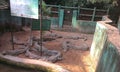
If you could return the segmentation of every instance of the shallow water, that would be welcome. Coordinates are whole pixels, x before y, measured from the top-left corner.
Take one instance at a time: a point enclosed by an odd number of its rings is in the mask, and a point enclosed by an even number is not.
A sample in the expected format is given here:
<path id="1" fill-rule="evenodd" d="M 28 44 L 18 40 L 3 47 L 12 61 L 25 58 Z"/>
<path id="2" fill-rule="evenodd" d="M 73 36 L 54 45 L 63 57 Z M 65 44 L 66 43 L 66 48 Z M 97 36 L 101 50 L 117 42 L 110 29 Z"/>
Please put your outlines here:
<path id="1" fill-rule="evenodd" d="M 0 72 L 42 72 L 44 71 L 40 71 L 32 69 L 27 69 L 20 67 L 16 67 L 14 66 L 1 63 L 0 64 Z"/>

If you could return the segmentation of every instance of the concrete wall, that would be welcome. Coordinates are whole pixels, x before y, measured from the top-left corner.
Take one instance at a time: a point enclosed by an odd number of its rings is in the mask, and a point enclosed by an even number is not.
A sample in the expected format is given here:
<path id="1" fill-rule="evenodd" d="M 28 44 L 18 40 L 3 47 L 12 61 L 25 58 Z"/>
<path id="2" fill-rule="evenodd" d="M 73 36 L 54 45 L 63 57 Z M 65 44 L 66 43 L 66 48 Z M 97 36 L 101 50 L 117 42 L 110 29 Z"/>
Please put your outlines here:
<path id="1" fill-rule="evenodd" d="M 84 33 L 92 33 L 92 35 L 95 31 L 96 23 L 95 21 L 87 21 L 81 20 L 77 20 L 77 22 L 76 26 L 73 27 L 77 29 L 81 32 Z"/>
<path id="2" fill-rule="evenodd" d="M 96 28 L 92 44 L 90 52 L 91 56 L 94 61 L 95 66 L 96 70 L 95 72 L 120 72 L 120 65 L 119 67 L 120 61 L 120 49 L 119 51 L 120 47 L 120 37 L 118 29 L 108 24 L 106 24 L 106 22 L 108 23 L 108 21 L 99 21 L 101 22 L 97 22 Z"/>
<path id="3" fill-rule="evenodd" d="M 10 11 L 11 10 L 0 10 L 0 32 L 5 31 L 3 32 L 10 31 L 10 27 L 12 26 L 14 30 L 14 27 L 17 31 L 18 30 L 21 28 L 22 22 L 22 18 L 20 17 L 11 16 Z"/>
<path id="4" fill-rule="evenodd" d="M 21 25 L 22 24 L 21 21 L 22 18 L 20 17 L 11 16 L 10 11 L 11 10 L 1 10 L 0 13 L 0 24 L 2 24 L 9 23 L 9 24 L 13 23 L 17 25 Z"/>
<path id="5" fill-rule="evenodd" d="M 119 67 L 120 61 L 120 55 L 116 48 L 111 42 L 107 42 L 107 43 L 103 50 L 101 54 L 101 56 L 98 63 L 96 70 L 96 72 L 120 72 L 120 65 Z"/>
<path id="6" fill-rule="evenodd" d="M 105 43 L 107 40 L 107 36 L 106 32 L 107 28 L 103 25 L 97 22 L 97 23 L 94 35 L 93 41 L 91 47 L 90 53 L 92 57 L 93 57 L 95 61 L 98 61 L 102 51 L 104 47 Z"/>
<path id="7" fill-rule="evenodd" d="M 50 17 L 51 23 L 51 28 L 54 29 L 58 27 L 59 25 L 59 18 L 57 17 Z"/>

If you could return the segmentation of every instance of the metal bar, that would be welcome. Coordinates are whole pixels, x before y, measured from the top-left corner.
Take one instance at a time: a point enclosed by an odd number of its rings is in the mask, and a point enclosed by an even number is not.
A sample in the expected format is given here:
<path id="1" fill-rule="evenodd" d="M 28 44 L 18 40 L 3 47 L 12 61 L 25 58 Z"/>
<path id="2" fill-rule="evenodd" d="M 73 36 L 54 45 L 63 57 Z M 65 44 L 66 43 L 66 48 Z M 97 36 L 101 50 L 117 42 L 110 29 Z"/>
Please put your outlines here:
<path id="1" fill-rule="evenodd" d="M 46 5 L 49 7 L 58 7 L 58 9 L 60 5 Z M 78 9 L 76 8 L 78 7 L 72 7 L 64 6 L 60 6 L 63 8 L 71 8 L 69 9 L 74 8 Z"/>
<path id="2" fill-rule="evenodd" d="M 31 26 L 30 35 L 30 45 L 32 45 L 32 17 L 31 19 L 31 24 L 30 28 Z"/>
<path id="3" fill-rule="evenodd" d="M 91 21 L 94 21 L 95 18 L 96 8 L 95 6 L 93 13 Z"/>
<path id="4" fill-rule="evenodd" d="M 58 9 L 58 13 L 59 11 L 60 13 L 61 5 L 59 5 Z"/>
<path id="5" fill-rule="evenodd" d="M 95 15 L 95 17 L 104 17 L 101 15 L 102 16 L 98 15 Z"/>
<path id="6" fill-rule="evenodd" d="M 80 6 L 78 6 L 78 11 L 77 18 L 79 18 L 80 10 Z"/>
<path id="7" fill-rule="evenodd" d="M 96 9 L 96 11 L 101 11 L 106 12 L 108 10 Z"/>
<path id="8" fill-rule="evenodd" d="M 11 28 L 11 36 L 12 48 L 14 51 L 14 46 L 13 35 L 14 37 L 13 26 L 12 19 L 11 17 L 11 21 L 10 21 L 12 25 L 10 26 Z"/>
<path id="9" fill-rule="evenodd" d="M 74 9 L 72 8 L 76 9 L 79 7 L 72 7 L 64 6 L 60 6 L 63 8 L 70 8 Z M 48 5 L 47 3 L 47 6 L 52 7 L 60 7 L 57 5 Z M 87 8 L 81 8 L 80 6 L 80 9 L 89 10 L 93 10 L 95 9 Z M 96 9 L 96 11 L 108 11 L 106 10 L 100 9 Z"/>
<path id="10" fill-rule="evenodd" d="M 40 47 L 39 52 L 40 50 L 40 54 L 42 57 L 42 0 L 40 0 L 40 45 L 41 43 Z"/>
<path id="11" fill-rule="evenodd" d="M 57 11 L 51 11 L 51 13 L 60 13 Z"/>
<path id="12" fill-rule="evenodd" d="M 12 26 L 11 28 L 11 38 L 12 44 L 12 48 L 14 51 L 14 45 L 13 38 L 14 34 L 13 36 Z"/>
<path id="13" fill-rule="evenodd" d="M 82 14 L 78 14 L 81 16 L 92 16 L 94 15 Z"/>
<path id="14" fill-rule="evenodd" d="M 63 8 L 73 9 L 77 9 L 79 7 L 72 7 L 64 6 L 60 6 Z"/>
<path id="15" fill-rule="evenodd" d="M 109 15 L 109 12 L 110 8 L 108 8 L 107 11 L 107 15 Z"/>
<path id="16" fill-rule="evenodd" d="M 93 10 L 95 9 L 87 8 L 81 8 L 79 9 L 88 10 Z"/>

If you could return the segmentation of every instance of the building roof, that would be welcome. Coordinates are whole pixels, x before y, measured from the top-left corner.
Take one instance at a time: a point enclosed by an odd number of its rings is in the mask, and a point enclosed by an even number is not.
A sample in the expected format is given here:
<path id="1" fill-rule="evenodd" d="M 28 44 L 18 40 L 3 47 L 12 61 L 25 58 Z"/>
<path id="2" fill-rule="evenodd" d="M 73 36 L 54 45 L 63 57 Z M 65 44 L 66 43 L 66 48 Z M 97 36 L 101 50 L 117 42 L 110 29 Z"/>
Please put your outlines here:
<path id="1" fill-rule="evenodd" d="M 3 9 L 8 9 L 9 5 L 9 3 L 4 0 L 0 0 L 0 10 Z"/>

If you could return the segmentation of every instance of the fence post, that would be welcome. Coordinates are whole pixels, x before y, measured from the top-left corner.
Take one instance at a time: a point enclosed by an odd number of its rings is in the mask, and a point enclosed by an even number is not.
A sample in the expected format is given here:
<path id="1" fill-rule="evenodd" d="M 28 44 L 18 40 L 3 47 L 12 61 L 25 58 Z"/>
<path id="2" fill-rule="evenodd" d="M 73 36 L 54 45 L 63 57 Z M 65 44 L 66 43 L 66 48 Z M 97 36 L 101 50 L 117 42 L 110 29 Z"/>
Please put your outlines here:
<path id="1" fill-rule="evenodd" d="M 96 8 L 95 6 L 94 9 L 91 21 L 94 21 L 95 18 Z"/>
<path id="2" fill-rule="evenodd" d="M 63 25 L 64 13 L 64 9 L 60 9 L 59 12 L 59 27 L 61 28 Z"/>
<path id="3" fill-rule="evenodd" d="M 75 27 L 77 26 L 77 10 L 73 10 L 72 22 L 72 26 Z"/>
<path id="4" fill-rule="evenodd" d="M 109 13 L 109 9 L 111 8 L 108 8 L 107 11 L 107 16 Z"/>
<path id="5" fill-rule="evenodd" d="M 61 5 L 59 5 L 58 9 L 58 13 L 59 11 L 60 13 Z"/>
<path id="6" fill-rule="evenodd" d="M 78 12 L 77 16 L 79 19 L 80 10 L 80 6 L 78 6 Z"/>

